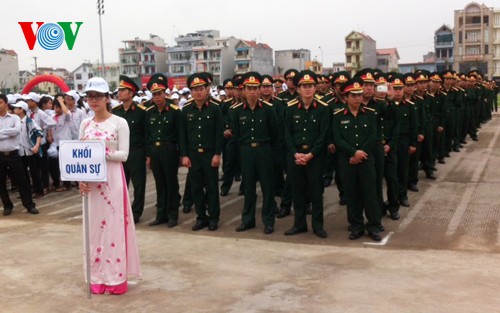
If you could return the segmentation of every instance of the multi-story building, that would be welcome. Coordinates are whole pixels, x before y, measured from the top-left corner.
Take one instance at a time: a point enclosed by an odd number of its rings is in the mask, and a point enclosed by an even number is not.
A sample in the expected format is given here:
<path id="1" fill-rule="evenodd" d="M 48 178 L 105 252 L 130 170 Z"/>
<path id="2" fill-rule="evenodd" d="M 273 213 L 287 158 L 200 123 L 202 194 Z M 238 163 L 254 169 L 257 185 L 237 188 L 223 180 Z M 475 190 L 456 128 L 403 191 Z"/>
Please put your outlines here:
<path id="1" fill-rule="evenodd" d="M 101 64 L 98 62 L 94 64 L 92 64 L 92 70 L 93 76 L 102 77 L 108 82 L 110 89 L 111 90 L 115 90 L 117 88 L 119 80 L 120 70 L 120 63 L 118 62 L 110 63 L 106 63 L 105 65 L 104 78 L 102 75 L 102 68 Z"/>
<path id="2" fill-rule="evenodd" d="M 336 62 L 334 63 L 333 64 L 333 73 L 343 71 L 345 71 L 345 63 L 341 62 Z"/>
<path id="3" fill-rule="evenodd" d="M 454 69 L 462 73 L 466 73 L 472 70 L 478 70 L 491 79 L 493 72 L 493 51 L 492 47 L 493 39 L 493 9 L 481 4 L 471 2 L 465 6 L 463 10 L 455 10 L 454 15 L 454 51 L 453 55 L 454 59 Z"/>
<path id="4" fill-rule="evenodd" d="M 492 37 L 493 43 L 492 49 L 493 56 L 492 77 L 496 79 L 496 80 L 500 80 L 500 9 L 493 9 L 493 32 Z"/>
<path id="5" fill-rule="evenodd" d="M 185 86 L 187 76 L 196 72 L 208 72 L 212 74 L 214 80 L 213 84 L 220 85 L 225 78 L 231 78 L 234 74 L 235 47 L 239 40 L 234 37 L 220 37 L 220 32 L 216 30 L 204 30 L 193 33 L 188 33 L 175 39 L 177 46 L 167 48 L 168 57 L 167 62 L 169 77 L 169 85 L 179 87 Z"/>
<path id="6" fill-rule="evenodd" d="M 323 72 L 323 66 L 321 62 L 319 62 L 316 58 L 312 60 L 305 63 L 305 69 L 310 70 L 317 74 L 322 74 Z"/>
<path id="7" fill-rule="evenodd" d="M 22 89 L 34 76 L 35 75 L 31 72 L 26 70 L 22 70 L 20 71 L 19 72 L 19 88 L 17 89 Z"/>
<path id="8" fill-rule="evenodd" d="M 390 48 L 386 49 L 376 49 L 377 61 L 377 68 L 383 71 L 384 72 L 396 71 L 398 68 L 398 60 L 400 59 L 399 54 L 396 48 Z"/>
<path id="9" fill-rule="evenodd" d="M 454 45 L 453 30 L 447 25 L 443 24 L 440 28 L 435 31 L 434 42 L 435 53 L 436 59 L 436 69 L 440 72 L 453 69 L 453 51 Z"/>
<path id="10" fill-rule="evenodd" d="M 235 60 L 235 66 L 234 71 L 238 74 L 242 74 L 250 71 L 254 71 L 264 74 L 272 75 L 274 70 L 273 65 L 273 50 L 266 43 L 258 43 L 254 41 L 240 40 L 236 45 L 235 49 L 236 53 Z"/>
<path id="11" fill-rule="evenodd" d="M 166 61 L 167 57 L 164 40 L 157 36 L 150 33 L 150 39 L 144 40 L 137 38 L 130 40 L 123 41 L 125 47 L 119 49 L 120 73 L 128 76 L 136 81 L 140 85 L 145 76 L 149 78 L 153 73 L 165 73 L 167 69 Z"/>
<path id="12" fill-rule="evenodd" d="M 91 78 L 95 75 L 94 74 L 92 70 L 92 64 L 87 62 L 85 62 L 80 65 L 73 71 L 71 73 L 71 77 L 73 81 L 72 85 L 73 85 L 72 89 L 82 92 L 84 91 L 86 82 Z"/>
<path id="13" fill-rule="evenodd" d="M 0 92 L 7 93 L 15 89 L 17 90 L 19 87 L 19 69 L 17 53 L 13 50 L 0 49 Z"/>
<path id="14" fill-rule="evenodd" d="M 345 53 L 346 57 L 346 62 L 345 66 L 347 71 L 352 75 L 361 69 L 366 67 L 375 68 L 377 65 L 376 42 L 373 38 L 363 33 L 355 31 L 353 31 L 345 37 L 346 47 Z"/>
<path id="15" fill-rule="evenodd" d="M 288 50 L 279 50 L 275 51 L 275 75 L 283 75 L 286 70 L 294 68 L 300 71 L 306 69 L 306 62 L 311 62 L 311 54 L 310 50 L 304 49 L 292 49 Z"/>

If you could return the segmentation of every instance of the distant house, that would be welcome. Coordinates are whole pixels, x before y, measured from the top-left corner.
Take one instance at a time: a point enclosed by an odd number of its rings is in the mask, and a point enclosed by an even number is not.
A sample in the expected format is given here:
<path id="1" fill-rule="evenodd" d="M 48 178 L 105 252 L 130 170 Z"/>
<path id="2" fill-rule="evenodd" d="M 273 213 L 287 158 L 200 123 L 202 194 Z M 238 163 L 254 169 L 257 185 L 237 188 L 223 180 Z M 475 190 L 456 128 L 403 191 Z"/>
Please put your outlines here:
<path id="1" fill-rule="evenodd" d="M 22 71 L 19 71 L 19 84 L 20 88 L 23 88 L 34 76 L 34 74 L 32 72 L 24 70 L 20 70 Z"/>
<path id="2" fill-rule="evenodd" d="M 288 50 L 281 50 L 275 51 L 275 74 L 282 76 L 287 69 L 292 69 L 303 70 L 307 68 L 306 63 L 311 61 L 311 51 L 307 49 L 290 49 Z"/>
<path id="3" fill-rule="evenodd" d="M 257 43 L 254 41 L 240 40 L 235 47 L 236 54 L 235 59 L 235 74 L 242 74 L 251 71 L 255 71 L 264 74 L 272 75 L 274 70 L 273 65 L 273 50 L 266 43 Z"/>
<path id="4" fill-rule="evenodd" d="M 357 31 L 353 31 L 345 37 L 345 42 L 346 46 L 345 50 L 346 60 L 345 67 L 348 72 L 353 75 L 361 69 L 366 67 L 375 68 L 377 64 L 376 41 L 368 35 Z"/>
<path id="5" fill-rule="evenodd" d="M 399 54 L 396 48 L 390 48 L 386 49 L 378 49 L 376 50 L 377 56 L 377 68 L 378 68 L 384 72 L 388 72 L 397 70 L 398 68 L 398 61 L 400 58 Z"/>

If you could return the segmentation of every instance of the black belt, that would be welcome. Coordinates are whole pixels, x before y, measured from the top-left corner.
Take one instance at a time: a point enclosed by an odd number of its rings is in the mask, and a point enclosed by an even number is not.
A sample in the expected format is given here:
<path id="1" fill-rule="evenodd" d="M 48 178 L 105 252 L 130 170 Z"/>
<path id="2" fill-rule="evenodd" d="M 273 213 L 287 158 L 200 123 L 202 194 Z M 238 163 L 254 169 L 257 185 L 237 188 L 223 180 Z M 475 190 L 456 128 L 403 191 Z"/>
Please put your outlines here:
<path id="1" fill-rule="evenodd" d="M 195 152 L 200 153 L 210 152 L 214 150 L 212 148 L 208 148 L 198 147 L 200 148 L 191 149 L 191 151 Z"/>
<path id="2" fill-rule="evenodd" d="M 6 152 L 2 151 L 1 150 L 0 155 L 7 156 L 19 156 L 18 151 L 16 150 L 12 150 L 14 151 L 4 151 Z"/>

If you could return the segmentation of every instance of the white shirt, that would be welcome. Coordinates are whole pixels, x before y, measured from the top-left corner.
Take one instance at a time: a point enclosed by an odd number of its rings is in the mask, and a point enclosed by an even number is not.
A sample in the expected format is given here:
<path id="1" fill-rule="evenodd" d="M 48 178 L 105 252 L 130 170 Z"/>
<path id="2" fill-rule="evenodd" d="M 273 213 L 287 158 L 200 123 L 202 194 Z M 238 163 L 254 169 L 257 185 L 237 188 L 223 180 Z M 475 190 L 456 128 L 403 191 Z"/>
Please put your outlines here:
<path id="1" fill-rule="evenodd" d="M 19 148 L 21 125 L 20 118 L 16 115 L 8 113 L 4 116 L 0 116 L 0 152 L 8 152 L 20 149 Z"/>
<path id="2" fill-rule="evenodd" d="M 55 120 L 42 110 L 35 108 L 32 112 L 31 110 L 26 114 L 32 119 L 39 125 L 43 132 L 43 135 L 41 143 L 42 145 L 47 142 L 46 141 L 47 135 L 47 130 L 53 127 L 55 127 L 56 123 Z"/>
<path id="3" fill-rule="evenodd" d="M 71 111 L 70 109 L 71 115 L 71 124 L 70 126 L 72 138 L 70 139 L 77 140 L 79 136 L 79 130 L 81 122 L 86 118 L 86 113 L 80 109 L 75 106 Z"/>

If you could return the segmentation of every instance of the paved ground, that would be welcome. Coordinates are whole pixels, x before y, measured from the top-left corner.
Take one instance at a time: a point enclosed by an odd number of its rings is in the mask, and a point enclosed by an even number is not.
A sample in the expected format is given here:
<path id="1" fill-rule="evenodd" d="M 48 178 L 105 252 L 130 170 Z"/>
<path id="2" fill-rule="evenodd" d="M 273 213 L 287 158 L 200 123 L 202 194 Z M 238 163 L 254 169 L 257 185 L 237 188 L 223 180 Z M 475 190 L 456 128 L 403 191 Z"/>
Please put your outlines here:
<path id="1" fill-rule="evenodd" d="M 367 237 L 354 241 L 348 241 L 345 207 L 339 206 L 335 185 L 325 190 L 325 228 L 329 235 L 328 239 L 319 239 L 310 232 L 287 238 L 282 233 L 293 224 L 292 216 L 277 221 L 275 234 L 267 236 L 262 233 L 262 224 L 258 223 L 257 228 L 244 233 L 235 233 L 234 228 L 239 225 L 243 198 L 237 196 L 237 184 L 228 197 L 221 198 L 222 211 L 220 231 L 214 232 L 193 232 L 189 229 L 194 222 L 195 213 L 181 214 L 180 225 L 172 230 L 162 226 L 148 228 L 147 223 L 153 219 L 155 198 L 153 177 L 149 174 L 145 216 L 136 227 L 144 276 L 132 285 L 129 292 L 122 296 L 95 296 L 87 301 L 82 266 L 81 202 L 77 191 L 49 195 L 36 202 L 42 214 L 35 216 L 27 215 L 17 199 L 14 213 L 7 217 L 0 216 L 0 282 L 3 291 L 0 303 L 0 312 L 116 312 L 126 310 L 130 312 L 300 312 L 499 312 L 500 250 L 500 116 L 496 115 L 480 132 L 480 142 L 469 141 L 461 153 L 453 153 L 445 165 L 439 165 L 436 182 L 421 179 L 419 193 L 410 193 L 411 208 L 402 208 L 402 220 L 395 222 L 384 218 L 386 230 L 384 241 L 376 245 Z M 179 179 L 184 182 L 185 174 L 183 170 Z"/>

